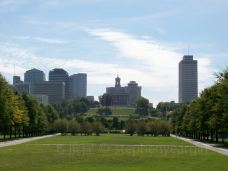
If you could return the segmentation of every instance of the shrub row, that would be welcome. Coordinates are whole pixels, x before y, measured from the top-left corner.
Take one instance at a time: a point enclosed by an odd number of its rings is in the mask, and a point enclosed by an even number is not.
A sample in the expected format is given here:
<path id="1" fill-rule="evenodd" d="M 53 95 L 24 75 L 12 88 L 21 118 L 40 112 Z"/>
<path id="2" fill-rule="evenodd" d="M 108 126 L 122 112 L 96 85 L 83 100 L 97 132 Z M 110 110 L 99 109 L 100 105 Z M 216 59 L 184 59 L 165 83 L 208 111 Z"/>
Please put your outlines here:
<path id="1" fill-rule="evenodd" d="M 162 135 L 163 136 L 170 136 L 170 123 L 168 121 L 158 120 L 152 120 L 148 121 L 140 120 L 141 121 L 134 120 L 130 120 L 126 122 L 125 131 L 132 136 L 135 132 L 136 133 L 141 136 L 147 135 L 156 136 Z"/>
<path id="2" fill-rule="evenodd" d="M 78 123 L 78 122 L 74 120 L 58 119 L 52 124 L 51 129 L 52 132 L 61 133 L 64 135 L 68 134 L 66 133 L 70 133 L 73 135 L 79 134 L 84 135 L 92 135 L 94 132 L 97 136 L 101 135 L 99 134 L 104 131 L 104 127 L 102 123 L 97 121 L 92 123 L 88 122 Z"/>

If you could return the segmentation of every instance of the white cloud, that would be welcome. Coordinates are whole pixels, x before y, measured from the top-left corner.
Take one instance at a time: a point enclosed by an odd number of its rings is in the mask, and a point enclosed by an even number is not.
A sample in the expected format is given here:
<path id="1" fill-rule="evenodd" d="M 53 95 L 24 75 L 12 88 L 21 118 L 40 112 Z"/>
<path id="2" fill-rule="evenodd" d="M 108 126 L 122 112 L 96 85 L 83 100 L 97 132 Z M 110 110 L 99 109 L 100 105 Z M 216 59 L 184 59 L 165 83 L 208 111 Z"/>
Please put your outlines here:
<path id="1" fill-rule="evenodd" d="M 177 92 L 178 78 L 178 64 L 181 59 L 183 55 L 175 51 L 173 47 L 164 45 L 152 40 L 149 40 L 147 36 L 146 39 L 138 38 L 132 36 L 123 32 L 114 31 L 110 29 L 97 29 L 93 30 L 85 30 L 92 35 L 97 37 L 103 40 L 108 42 L 119 50 L 119 55 L 130 60 L 136 61 L 137 63 L 141 64 L 140 68 L 136 69 L 142 71 L 146 68 L 148 69 L 140 74 L 143 74 L 140 76 L 136 76 L 135 79 L 141 81 L 143 85 L 149 86 L 153 89 L 162 90 L 166 93 L 173 91 Z M 211 66 L 210 59 L 203 57 L 198 58 L 199 80 L 199 89 L 201 90 L 212 83 L 210 81 L 213 70 Z"/>
<path id="2" fill-rule="evenodd" d="M 28 40 L 35 41 L 43 43 L 52 44 L 63 44 L 68 43 L 67 41 L 55 39 L 42 37 L 38 37 L 24 36 L 18 36 L 14 37 L 14 38 L 22 40 Z"/>
<path id="3" fill-rule="evenodd" d="M 113 56 L 119 55 L 118 59 L 113 59 L 113 63 L 108 63 L 96 61 L 75 59 L 69 59 L 65 57 L 46 57 L 38 55 L 32 51 L 20 47 L 16 45 L 8 44 L 4 44 L 0 45 L 0 72 L 11 74 L 14 63 L 16 66 L 16 73 L 22 76 L 24 71 L 32 67 L 44 70 L 47 74 L 50 69 L 58 67 L 64 68 L 71 74 L 79 72 L 84 72 L 88 73 L 88 83 L 92 85 L 102 85 L 104 88 L 108 85 L 113 85 L 116 74 L 120 75 L 122 79 L 122 85 L 125 85 L 128 81 L 133 80 L 137 81 L 141 86 L 142 84 L 143 96 L 144 96 L 152 100 L 156 103 L 160 101 L 177 100 L 178 80 L 178 64 L 183 55 L 175 51 L 173 47 L 162 44 L 152 40 L 148 37 L 145 39 L 132 36 L 123 32 L 114 31 L 110 29 L 99 29 L 91 30 L 85 30 L 90 34 L 104 41 L 108 42 L 110 46 L 114 46 L 118 50 L 119 54 L 114 54 Z M 212 83 L 211 81 L 212 69 L 210 59 L 207 57 L 198 57 L 199 73 L 199 90 L 201 90 Z M 129 60 L 129 64 L 126 65 L 117 62 L 122 59 L 125 60 Z M 150 94 L 147 93 L 149 90 Z"/>
<path id="4" fill-rule="evenodd" d="M 130 74 L 131 75 L 141 75 L 140 71 L 135 70 L 130 68 L 125 68 L 115 64 L 104 63 L 88 61 L 77 59 L 67 59 L 63 57 L 44 57 L 37 55 L 33 52 L 27 49 L 25 49 L 13 44 L 4 44 L 0 46 L 0 72 L 7 74 L 13 74 L 14 70 L 14 64 L 15 66 L 16 74 L 22 76 L 25 71 L 32 68 L 37 68 L 43 70 L 47 73 L 50 70 L 54 68 L 63 68 L 67 70 L 71 74 L 79 72 L 84 72 L 88 73 L 89 77 L 88 79 L 90 84 L 98 84 L 102 85 L 107 84 L 113 84 L 115 77 L 118 71 L 124 75 Z"/>

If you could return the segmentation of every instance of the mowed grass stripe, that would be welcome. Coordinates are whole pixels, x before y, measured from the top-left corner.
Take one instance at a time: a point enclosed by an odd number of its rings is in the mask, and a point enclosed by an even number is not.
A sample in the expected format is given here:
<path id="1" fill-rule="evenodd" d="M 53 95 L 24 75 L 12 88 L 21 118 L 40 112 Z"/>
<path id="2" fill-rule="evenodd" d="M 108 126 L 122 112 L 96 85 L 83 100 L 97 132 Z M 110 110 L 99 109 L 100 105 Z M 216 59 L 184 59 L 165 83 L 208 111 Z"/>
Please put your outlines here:
<path id="1" fill-rule="evenodd" d="M 134 144 L 130 145 L 122 144 L 27 144 L 30 145 L 34 145 L 39 146 L 39 145 L 43 146 L 41 145 L 46 146 L 76 146 L 80 147 L 83 146 L 92 147 L 90 146 L 99 147 L 107 147 L 105 146 L 112 147 L 181 147 L 179 148 L 184 147 L 189 147 L 193 148 L 197 146 L 187 145 L 140 145 Z"/>

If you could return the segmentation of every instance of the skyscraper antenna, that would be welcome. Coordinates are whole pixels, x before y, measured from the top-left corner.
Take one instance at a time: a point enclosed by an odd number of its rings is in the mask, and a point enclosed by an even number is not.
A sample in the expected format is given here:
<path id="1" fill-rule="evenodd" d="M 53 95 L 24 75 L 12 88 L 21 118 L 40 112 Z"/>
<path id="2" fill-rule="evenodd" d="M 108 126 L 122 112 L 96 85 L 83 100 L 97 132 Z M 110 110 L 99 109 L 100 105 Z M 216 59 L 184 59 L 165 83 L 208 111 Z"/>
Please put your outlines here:
<path id="1" fill-rule="evenodd" d="M 191 55 L 189 53 L 190 47 L 189 43 L 188 45 L 188 55 Z"/>
<path id="2" fill-rule="evenodd" d="M 15 75 L 15 63 L 14 65 L 14 77 Z"/>

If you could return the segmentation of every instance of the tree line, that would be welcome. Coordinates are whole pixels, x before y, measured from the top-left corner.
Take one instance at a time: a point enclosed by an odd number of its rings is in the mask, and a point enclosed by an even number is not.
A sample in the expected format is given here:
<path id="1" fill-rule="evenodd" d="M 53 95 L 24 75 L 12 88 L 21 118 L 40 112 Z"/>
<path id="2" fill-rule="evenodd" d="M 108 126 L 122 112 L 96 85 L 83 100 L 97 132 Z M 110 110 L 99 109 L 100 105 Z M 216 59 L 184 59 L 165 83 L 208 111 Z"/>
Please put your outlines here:
<path id="1" fill-rule="evenodd" d="M 0 73 L 0 132 L 5 140 L 8 135 L 10 139 L 13 138 L 29 136 L 34 136 L 41 135 L 47 132 L 49 124 L 55 122 L 53 121 L 59 118 L 58 112 L 50 105 L 45 106 L 40 104 L 32 97 L 24 93 L 20 94 L 16 92 L 11 89 L 2 75 Z"/>
<path id="2" fill-rule="evenodd" d="M 219 139 L 221 139 L 222 143 L 225 143 L 225 139 L 228 134 L 228 69 L 224 71 L 217 74 L 216 75 L 217 80 L 214 85 L 208 88 L 204 89 L 198 98 L 187 104 L 183 104 L 174 110 L 171 115 L 172 129 L 173 133 L 183 136 L 186 136 L 192 138 L 201 140 L 214 141 L 219 142 Z"/>
<path id="3" fill-rule="evenodd" d="M 51 126 L 51 131 L 58 133 L 62 133 L 62 135 L 68 135 L 66 134 L 77 135 L 77 134 L 84 135 L 92 135 L 94 132 L 98 137 L 100 134 L 100 133 L 104 132 L 104 127 L 102 123 L 98 121 L 92 122 L 88 122 L 88 121 L 80 123 L 75 120 L 59 119 L 58 118 Z"/>
<path id="4" fill-rule="evenodd" d="M 115 129 L 112 129 L 104 125 L 104 120 L 88 120 L 88 118 L 80 122 L 79 120 L 73 120 L 61 119 L 55 120 L 55 121 L 51 126 L 51 131 L 54 133 L 62 133 L 62 135 L 70 135 L 68 134 L 75 135 L 90 135 L 94 134 L 98 136 L 102 133 L 124 133 L 129 134 L 132 136 L 136 133 L 137 135 L 142 136 L 146 135 L 149 136 L 149 135 L 154 136 L 170 136 L 170 124 L 168 121 L 162 120 L 150 120 L 152 119 L 144 120 L 129 120 L 125 122 L 121 121 L 122 124 L 123 122 L 122 128 L 121 130 Z M 112 128 L 117 127 L 115 128 L 120 128 L 118 127 L 119 121 L 114 118 L 112 122 Z M 125 129 L 125 132 L 121 131 Z"/>
<path id="5" fill-rule="evenodd" d="M 136 135 L 143 136 L 145 135 L 150 136 L 148 135 L 155 136 L 160 136 L 158 135 L 165 136 L 170 136 L 170 125 L 169 121 L 161 120 L 154 120 L 148 119 L 146 120 L 128 120 L 125 124 L 125 129 L 126 133 L 131 135 L 132 136 L 136 133 L 138 134 Z"/>
<path id="6" fill-rule="evenodd" d="M 61 118 L 69 117 L 71 118 L 76 117 L 88 111 L 91 106 L 92 108 L 95 104 L 88 101 L 87 98 L 81 97 L 83 98 L 79 98 L 71 100 L 64 100 L 63 102 L 54 104 L 53 105 L 55 109 L 59 114 Z"/>

